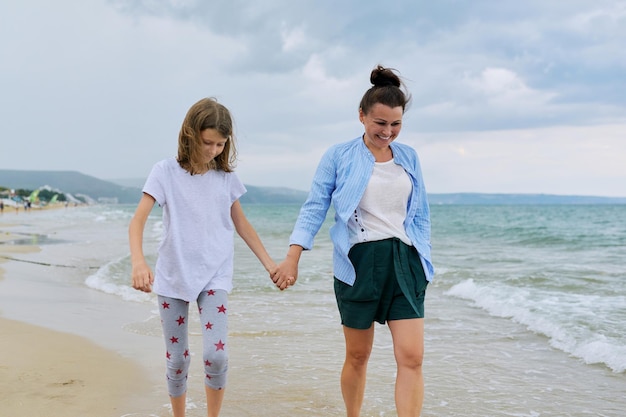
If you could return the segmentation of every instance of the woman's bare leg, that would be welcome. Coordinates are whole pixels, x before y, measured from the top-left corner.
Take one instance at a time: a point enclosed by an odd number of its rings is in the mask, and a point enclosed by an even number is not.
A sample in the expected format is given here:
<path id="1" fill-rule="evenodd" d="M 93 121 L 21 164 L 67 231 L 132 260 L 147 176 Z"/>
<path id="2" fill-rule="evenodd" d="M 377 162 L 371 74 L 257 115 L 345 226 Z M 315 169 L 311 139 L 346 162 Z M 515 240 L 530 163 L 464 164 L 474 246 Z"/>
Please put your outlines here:
<path id="1" fill-rule="evenodd" d="M 346 346 L 346 355 L 341 376 L 341 385 L 342 393 L 347 413 L 347 417 L 359 417 L 363 401 L 365 388 L 367 365 L 370 355 L 372 347 L 374 335 L 374 323 L 370 328 L 365 330 L 343 327 Z"/>
<path id="2" fill-rule="evenodd" d="M 424 394 L 424 386 L 422 370 L 422 366 L 424 351 L 424 319 L 407 319 L 390 321 L 388 323 L 393 338 L 394 350 L 397 366 L 397 372 L 395 392 L 395 400 L 398 417 L 419 417 L 422 409 Z"/>

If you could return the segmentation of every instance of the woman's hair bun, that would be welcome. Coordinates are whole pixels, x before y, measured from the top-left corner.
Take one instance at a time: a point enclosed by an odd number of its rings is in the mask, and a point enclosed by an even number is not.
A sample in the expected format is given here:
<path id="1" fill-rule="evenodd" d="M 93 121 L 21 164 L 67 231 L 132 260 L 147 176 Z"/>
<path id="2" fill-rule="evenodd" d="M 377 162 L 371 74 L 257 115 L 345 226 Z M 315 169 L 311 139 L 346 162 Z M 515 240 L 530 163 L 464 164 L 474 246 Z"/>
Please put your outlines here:
<path id="1" fill-rule="evenodd" d="M 392 69 L 385 68 L 379 65 L 372 70 L 370 78 L 371 83 L 376 87 L 381 87 L 390 86 L 401 87 L 401 81 L 398 75 L 396 75 Z"/>
<path id="2" fill-rule="evenodd" d="M 388 68 L 379 65 L 371 71 L 370 80 L 373 85 L 366 91 L 361 100 L 359 107 L 364 114 L 368 114 L 370 110 L 374 105 L 379 103 L 393 108 L 400 106 L 404 112 L 411 99 L 411 95 L 406 90 L 406 88 L 396 70 Z"/>

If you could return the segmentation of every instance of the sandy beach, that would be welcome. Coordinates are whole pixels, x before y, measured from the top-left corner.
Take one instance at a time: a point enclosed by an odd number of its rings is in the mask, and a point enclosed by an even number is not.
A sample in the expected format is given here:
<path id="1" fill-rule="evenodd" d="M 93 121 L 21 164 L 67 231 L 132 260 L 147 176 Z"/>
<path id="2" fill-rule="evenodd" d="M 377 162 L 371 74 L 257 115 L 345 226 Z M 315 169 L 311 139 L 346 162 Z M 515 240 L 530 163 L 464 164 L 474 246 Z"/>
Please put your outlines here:
<path id="1" fill-rule="evenodd" d="M 127 223 L 129 210 L 113 206 L 0 215 L 0 416 L 15 417 L 170 417 L 165 380 L 163 342 L 155 300 L 128 287 Z M 529 331 L 524 325 L 488 314 L 462 299 L 448 296 L 444 275 L 428 289 L 427 305 L 425 374 L 426 390 L 423 417 L 590 416 L 621 417 L 625 406 L 623 395 L 626 384 L 623 373 L 613 372 L 601 364 L 590 365 L 549 345 L 546 337 Z M 236 288 L 229 298 L 229 380 L 221 417 L 341 417 L 345 415 L 339 384 L 344 346 L 326 261 L 330 246 L 322 239 L 319 248 L 303 260 L 299 285 L 283 293 L 276 290 L 243 243 L 236 248 Z M 390 335 L 386 326 L 377 326 L 362 417 L 396 417 L 393 403 L 394 363 Z M 201 361 L 200 326 L 192 315 L 191 339 L 192 362 L 189 376 L 188 417 L 206 416 Z M 267 236 L 270 253 L 283 254 L 287 232 L 271 234 L 278 226 L 257 221 L 262 236 Z"/>
<path id="2" fill-rule="evenodd" d="M 126 357 L 120 352 L 102 346 L 87 338 L 77 334 L 85 331 L 86 327 L 68 316 L 60 309 L 55 308 L 55 303 L 64 301 L 54 295 L 58 292 L 37 281 L 44 266 L 34 262 L 24 262 L 29 256 L 40 252 L 41 248 L 35 245 L 11 244 L 13 240 L 23 238 L 21 233 L 12 231 L 18 222 L 27 217 L 23 214 L 7 224 L 0 218 L 0 289 L 4 301 L 0 305 L 0 411 L 1 416 L 48 417 L 75 416 L 106 417 L 126 415 L 131 416 L 150 416 L 144 411 L 154 406 L 149 393 L 151 388 L 150 377 L 138 361 Z M 48 267 L 46 273 L 64 274 L 62 269 Z M 113 339 L 117 339 L 112 326 L 105 326 Z M 32 293 L 33 286 L 40 290 Z M 35 325 L 38 320 L 43 326 Z M 137 410 L 129 414 L 127 410 Z"/>
<path id="3" fill-rule="evenodd" d="M 0 307 L 0 416 L 49 417 L 171 417 L 165 382 L 163 378 L 164 364 L 160 326 L 150 303 L 129 303 L 117 297 L 81 285 L 89 271 L 83 269 L 65 268 L 76 256 L 75 243 L 43 245 L 12 244 L 30 233 L 41 233 L 16 216 L 15 221 L 0 223 L 1 238 L 0 243 Z M 263 330 L 263 324 L 252 324 L 252 329 L 242 328 L 242 323 L 251 321 L 235 314 L 232 318 L 229 383 L 222 415 L 226 417 L 294 415 L 309 415 L 311 404 L 328 415 L 342 415 L 341 398 L 336 386 L 332 399 L 319 389 L 324 383 L 313 376 L 296 380 L 288 378 L 286 372 L 297 367 L 295 354 L 301 362 L 306 345 L 285 350 L 289 358 L 277 352 L 289 338 L 289 332 Z M 188 417 L 202 416 L 206 414 L 201 369 L 196 358 L 190 371 L 188 402 Z M 193 357 L 201 352 L 201 339 L 192 328 L 191 347 Z M 276 317 L 256 317 L 257 322 L 276 321 Z M 339 355 L 329 366 L 339 367 Z M 273 352 L 268 355 L 257 355 L 257 351 Z M 333 338 L 341 337 L 337 330 Z M 338 380 L 333 380 L 331 385 L 338 385 Z"/>
<path id="4" fill-rule="evenodd" d="M 5 416 L 51 417 L 58 416 L 79 416 L 108 417 L 121 415 L 122 411 L 131 408 L 137 394 L 146 385 L 141 371 L 136 364 L 79 336 L 54 331 L 16 321 L 0 318 L 0 351 L 2 355 L 0 361 L 0 413 Z"/>
<path id="5" fill-rule="evenodd" d="M 106 235 L 93 230 L 73 229 L 58 229 L 57 222 L 34 212 L 29 214 L 0 218 L 0 377 L 0 416 L 15 417 L 167 417 L 171 415 L 164 376 L 163 346 L 159 321 L 152 303 L 127 302 L 115 296 L 85 286 L 84 280 L 94 270 L 72 266 L 83 263 L 96 264 L 110 243 Z M 222 413 L 223 417 L 294 416 L 308 415 L 312 405 L 326 415 L 343 415 L 337 379 L 332 380 L 332 397 L 319 388 L 328 384 L 314 375 L 304 378 L 290 379 L 288 372 L 299 367 L 306 356 L 303 352 L 311 349 L 305 339 L 299 347 L 285 346 L 285 341 L 291 339 L 290 332 L 271 329 L 278 317 L 263 317 L 249 310 L 250 317 L 235 313 L 231 318 L 229 384 Z M 196 329 L 191 329 L 191 349 L 194 359 L 190 371 L 187 416 L 194 417 L 206 416 L 202 370 L 197 358 L 201 351 L 201 340 Z M 126 225 L 108 232 L 124 238 Z M 231 306 L 243 315 L 245 307 L 233 300 Z M 329 366 L 338 367 L 340 359 L 338 355 Z M 24 242 L 39 240 L 44 243 L 38 246 Z M 338 327 L 332 337 L 340 337 Z M 126 247 L 115 249 L 125 253 Z"/>

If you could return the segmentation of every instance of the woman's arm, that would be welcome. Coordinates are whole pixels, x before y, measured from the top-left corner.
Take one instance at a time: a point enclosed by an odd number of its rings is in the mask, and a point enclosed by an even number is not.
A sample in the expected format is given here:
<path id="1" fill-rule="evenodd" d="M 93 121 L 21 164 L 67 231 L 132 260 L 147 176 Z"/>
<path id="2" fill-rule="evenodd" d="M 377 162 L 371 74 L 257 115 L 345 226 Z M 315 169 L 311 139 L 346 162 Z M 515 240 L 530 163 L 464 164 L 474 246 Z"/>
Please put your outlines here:
<path id="1" fill-rule="evenodd" d="M 335 157 L 331 148 L 324 154 L 317 167 L 307 199 L 301 208 L 289 241 L 290 245 L 284 261 L 279 264 L 275 276 L 276 281 L 288 280 L 293 285 L 298 277 L 298 266 L 302 251 L 312 249 L 314 238 L 325 220 L 330 205 L 332 192 L 335 188 L 336 174 Z"/>
<path id="2" fill-rule="evenodd" d="M 285 280 L 291 285 L 295 284 L 298 276 L 298 266 L 301 255 L 304 250 L 302 246 L 295 244 L 289 245 L 289 248 L 285 260 L 279 264 L 276 270 L 275 277 L 276 281 Z"/>

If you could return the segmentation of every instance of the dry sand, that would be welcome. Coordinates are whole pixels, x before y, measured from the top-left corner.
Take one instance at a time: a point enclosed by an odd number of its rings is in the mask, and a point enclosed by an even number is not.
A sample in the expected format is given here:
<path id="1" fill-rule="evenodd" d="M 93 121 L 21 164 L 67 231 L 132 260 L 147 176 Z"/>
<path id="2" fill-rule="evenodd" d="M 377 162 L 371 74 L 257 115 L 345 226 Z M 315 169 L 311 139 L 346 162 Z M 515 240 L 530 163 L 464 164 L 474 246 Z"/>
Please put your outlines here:
<path id="1" fill-rule="evenodd" d="M 125 415 L 126 410 L 146 409 L 142 404 L 148 400 L 150 385 L 144 371 L 139 364 L 128 359 L 115 352 L 99 346 L 87 339 L 70 333 L 60 332 L 29 324 L 0 317 L 0 415 L 8 417 L 112 417 Z M 11 234 L 11 224 L 0 223 L 0 291 L 5 291 L 10 280 L 12 284 L 21 277 L 9 276 L 3 268 L 20 256 L 41 250 L 36 246 L 11 245 L 10 241 L 16 237 Z M 0 315 L 4 315 L 4 306 L 0 304 Z"/>
<path id="2" fill-rule="evenodd" d="M 110 417 L 123 415 L 122 410 L 132 408 L 128 406 L 131 392 L 135 396 L 142 391 L 142 374 L 137 365 L 78 336 L 54 331 L 16 321 L 0 318 L 0 414 L 7 416 L 41 417 L 70 416 Z"/>

